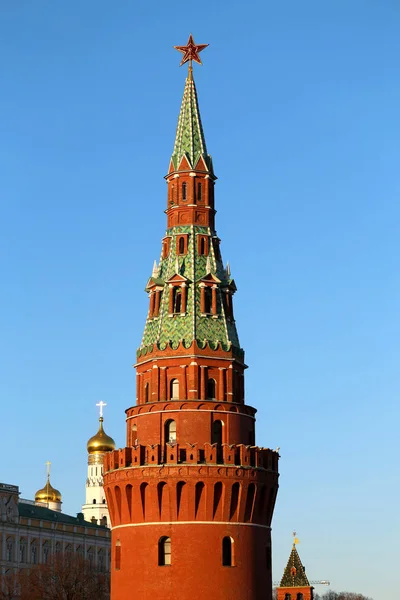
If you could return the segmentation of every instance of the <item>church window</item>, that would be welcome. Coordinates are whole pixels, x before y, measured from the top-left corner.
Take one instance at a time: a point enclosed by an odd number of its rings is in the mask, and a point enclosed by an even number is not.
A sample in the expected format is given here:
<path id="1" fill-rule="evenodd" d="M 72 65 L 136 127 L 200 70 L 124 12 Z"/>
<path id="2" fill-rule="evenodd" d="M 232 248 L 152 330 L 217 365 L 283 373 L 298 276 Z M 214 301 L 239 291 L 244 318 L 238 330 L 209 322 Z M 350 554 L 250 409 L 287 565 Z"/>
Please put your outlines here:
<path id="1" fill-rule="evenodd" d="M 234 566 L 234 560 L 233 552 L 234 542 L 232 538 L 227 536 L 222 539 L 222 565 L 225 566 L 230 566 L 228 567 Z"/>
<path id="2" fill-rule="evenodd" d="M 222 421 L 218 420 L 217 420 L 213 422 L 212 431 L 212 443 L 221 445 L 222 443 L 222 435 L 223 425 Z"/>
<path id="3" fill-rule="evenodd" d="M 179 398 L 179 381 L 176 379 L 172 379 L 170 383 L 170 398 L 174 400 L 178 400 Z"/>
<path id="4" fill-rule="evenodd" d="M 291 600 L 291 595 L 290 593 L 286 593 L 285 596 L 285 600 Z"/>
<path id="5" fill-rule="evenodd" d="M 144 387 L 144 389 L 145 403 L 149 402 L 149 385 L 147 382 Z"/>
<path id="6" fill-rule="evenodd" d="M 197 188 L 197 200 L 201 202 L 202 200 L 202 185 L 199 181 Z"/>
<path id="7" fill-rule="evenodd" d="M 207 238 L 202 236 L 199 240 L 198 250 L 198 254 L 201 255 L 208 255 L 208 240 Z"/>
<path id="8" fill-rule="evenodd" d="M 106 571 L 105 570 L 104 549 L 101 548 L 98 553 L 98 566 L 100 571 L 102 572 Z"/>
<path id="9" fill-rule="evenodd" d="M 211 313 L 212 303 L 212 291 L 210 287 L 206 287 L 204 291 L 205 295 L 205 300 L 204 304 L 205 310 L 204 312 L 208 314 Z"/>
<path id="10" fill-rule="evenodd" d="M 187 197 L 187 184 L 188 183 L 184 182 L 182 184 L 182 200 L 185 201 L 186 201 Z"/>
<path id="11" fill-rule="evenodd" d="M 50 549 L 47 541 L 43 546 L 43 561 L 46 565 L 48 562 Z"/>
<path id="12" fill-rule="evenodd" d="M 96 499 L 93 499 L 93 504 L 96 504 Z"/>
<path id="13" fill-rule="evenodd" d="M 303 593 L 298 593 L 297 595 L 297 599 L 295 600 L 304 600 L 304 598 Z"/>
<path id="14" fill-rule="evenodd" d="M 207 380 L 207 398 L 210 399 L 215 399 L 216 395 L 216 383 L 215 379 L 211 378 Z"/>
<path id="15" fill-rule="evenodd" d="M 178 315 L 181 311 L 182 305 L 182 293 L 181 288 L 177 287 L 175 287 L 173 291 L 173 313 Z"/>
<path id="16" fill-rule="evenodd" d="M 178 253 L 182 255 L 183 254 L 185 254 L 185 241 L 184 237 L 180 237 L 178 243 Z"/>
<path id="17" fill-rule="evenodd" d="M 158 543 L 158 566 L 171 566 L 171 539 L 168 537 L 161 537 Z"/>
<path id="18" fill-rule="evenodd" d="M 31 561 L 29 561 L 33 564 L 37 564 L 37 546 L 35 541 L 34 540 L 31 544 Z"/>
<path id="19" fill-rule="evenodd" d="M 176 443 L 177 436 L 176 435 L 176 421 L 172 420 L 168 420 L 165 424 L 165 438 L 166 442 L 172 444 Z"/>
<path id="20" fill-rule="evenodd" d="M 25 563 L 26 561 L 26 541 L 25 539 L 21 539 L 20 542 L 20 561 L 21 563 Z"/>
<path id="21" fill-rule="evenodd" d="M 8 539 L 7 542 L 6 548 L 7 554 L 7 561 L 11 562 L 13 559 L 13 543 L 12 539 Z"/>

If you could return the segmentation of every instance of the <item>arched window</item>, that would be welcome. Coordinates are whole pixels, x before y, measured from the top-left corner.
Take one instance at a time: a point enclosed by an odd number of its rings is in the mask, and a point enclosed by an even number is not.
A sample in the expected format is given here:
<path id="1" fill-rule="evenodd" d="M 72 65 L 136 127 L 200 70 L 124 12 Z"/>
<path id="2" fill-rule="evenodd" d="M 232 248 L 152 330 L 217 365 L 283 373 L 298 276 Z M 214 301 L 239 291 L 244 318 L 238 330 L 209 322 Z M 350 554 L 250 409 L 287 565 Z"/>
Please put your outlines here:
<path id="1" fill-rule="evenodd" d="M 212 291 L 210 287 L 205 287 L 204 291 L 205 295 L 204 297 L 205 299 L 205 313 L 211 313 L 212 303 Z"/>
<path id="2" fill-rule="evenodd" d="M 211 378 L 207 380 L 207 398 L 210 399 L 215 399 L 216 395 L 216 383 L 215 379 Z"/>
<path id="3" fill-rule="evenodd" d="M 6 544 L 7 557 L 7 561 L 11 562 L 13 559 L 13 542 L 12 538 L 8 538 Z"/>
<path id="4" fill-rule="evenodd" d="M 228 567 L 234 566 L 234 552 L 233 554 L 234 542 L 231 537 L 225 536 L 222 541 L 222 565 L 225 566 L 230 566 Z"/>
<path id="5" fill-rule="evenodd" d="M 136 446 L 137 444 L 137 426 L 135 423 L 132 427 L 132 442 L 131 442 L 133 446 Z"/>
<path id="6" fill-rule="evenodd" d="M 202 200 L 202 185 L 199 181 L 197 188 L 197 200 L 201 202 Z"/>
<path id="7" fill-rule="evenodd" d="M 37 564 L 37 545 L 35 539 L 32 543 L 31 541 L 31 553 L 30 562 L 33 564 Z"/>
<path id="8" fill-rule="evenodd" d="M 201 255 L 205 255 L 206 253 L 206 241 L 204 237 L 203 236 L 200 240 L 200 244 L 199 253 Z"/>
<path id="9" fill-rule="evenodd" d="M 212 443 L 215 444 L 215 443 L 221 445 L 222 443 L 222 435 L 223 423 L 219 420 L 217 420 L 213 422 L 212 431 Z"/>
<path id="10" fill-rule="evenodd" d="M 26 540 L 25 538 L 21 538 L 20 541 L 20 561 L 21 563 L 25 563 L 26 561 L 26 547 L 27 545 Z"/>
<path id="11" fill-rule="evenodd" d="M 173 313 L 179 313 L 181 312 L 182 304 L 182 295 L 181 288 L 176 287 L 174 288 L 173 297 Z"/>
<path id="12" fill-rule="evenodd" d="M 158 543 L 158 566 L 171 566 L 171 539 L 168 537 L 161 537 Z"/>
<path id="13" fill-rule="evenodd" d="M 184 254 L 185 252 L 185 241 L 184 237 L 180 237 L 178 243 L 178 253 L 180 254 Z"/>
<path id="14" fill-rule="evenodd" d="M 187 184 L 188 183 L 184 182 L 182 184 L 182 199 L 184 202 L 187 198 Z"/>
<path id="15" fill-rule="evenodd" d="M 116 543 L 115 552 L 115 569 L 118 570 L 120 569 L 121 565 L 121 543 L 119 539 L 118 539 Z"/>
<path id="16" fill-rule="evenodd" d="M 297 600 L 304 600 L 304 598 L 303 593 L 298 593 L 297 596 Z"/>
<path id="17" fill-rule="evenodd" d="M 149 385 L 147 382 L 144 387 L 144 396 L 146 404 L 148 401 L 149 403 Z"/>
<path id="18" fill-rule="evenodd" d="M 290 593 L 286 593 L 285 596 L 285 600 L 291 600 L 291 595 Z"/>
<path id="19" fill-rule="evenodd" d="M 176 421 L 172 420 L 168 420 L 165 424 L 165 439 L 166 443 L 176 443 Z"/>
<path id="20" fill-rule="evenodd" d="M 179 398 L 179 381 L 176 379 L 172 379 L 170 383 L 170 398 L 174 400 L 178 400 Z"/>

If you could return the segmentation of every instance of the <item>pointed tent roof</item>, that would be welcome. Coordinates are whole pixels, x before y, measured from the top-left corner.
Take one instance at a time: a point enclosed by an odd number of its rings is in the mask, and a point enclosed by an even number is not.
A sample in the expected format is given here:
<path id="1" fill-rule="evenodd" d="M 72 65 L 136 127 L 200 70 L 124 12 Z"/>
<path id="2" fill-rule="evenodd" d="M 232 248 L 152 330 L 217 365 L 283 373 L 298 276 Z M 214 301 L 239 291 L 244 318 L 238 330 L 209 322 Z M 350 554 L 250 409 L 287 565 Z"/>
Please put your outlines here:
<path id="1" fill-rule="evenodd" d="M 192 71 L 190 69 L 186 79 L 183 97 L 178 122 L 173 153 L 171 158 L 174 170 L 178 168 L 184 156 L 186 158 L 191 168 L 195 168 L 201 156 L 202 157 L 208 170 L 213 173 L 211 157 L 207 153 L 205 138 L 201 121 L 198 103 L 197 93 Z"/>
<path id="2" fill-rule="evenodd" d="M 311 586 L 306 575 L 304 567 L 301 562 L 299 555 L 296 548 L 296 544 L 294 542 L 291 552 L 290 556 L 281 581 L 280 583 L 280 587 L 300 587 Z"/>

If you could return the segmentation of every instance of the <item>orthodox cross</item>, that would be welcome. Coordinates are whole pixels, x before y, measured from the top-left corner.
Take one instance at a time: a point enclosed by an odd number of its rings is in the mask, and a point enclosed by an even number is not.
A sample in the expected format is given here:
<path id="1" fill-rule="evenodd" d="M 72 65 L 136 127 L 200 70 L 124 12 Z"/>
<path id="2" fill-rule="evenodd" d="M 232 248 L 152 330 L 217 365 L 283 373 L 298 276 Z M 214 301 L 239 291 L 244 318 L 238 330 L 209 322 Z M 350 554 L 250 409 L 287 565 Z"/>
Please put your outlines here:
<path id="1" fill-rule="evenodd" d="M 180 66 L 181 66 L 187 62 L 189 62 L 189 72 L 193 71 L 192 70 L 192 61 L 194 61 L 201 65 L 203 64 L 199 56 L 199 53 L 206 48 L 209 44 L 196 45 L 193 38 L 191 33 L 186 46 L 175 46 L 173 47 L 183 54 L 182 61 L 181 59 Z"/>
<path id="2" fill-rule="evenodd" d="M 294 545 L 298 544 L 299 543 L 299 539 L 295 536 L 297 536 L 297 532 L 295 531 L 293 531 L 293 535 L 294 541 L 293 540 Z"/>
<path id="3" fill-rule="evenodd" d="M 51 463 L 52 462 L 48 461 L 45 463 L 47 470 L 47 476 L 48 480 L 50 477 L 50 473 Z"/>
<path id="4" fill-rule="evenodd" d="M 107 405 L 105 402 L 101 401 L 95 405 L 99 407 L 100 415 L 101 419 L 103 416 L 103 407 Z"/>

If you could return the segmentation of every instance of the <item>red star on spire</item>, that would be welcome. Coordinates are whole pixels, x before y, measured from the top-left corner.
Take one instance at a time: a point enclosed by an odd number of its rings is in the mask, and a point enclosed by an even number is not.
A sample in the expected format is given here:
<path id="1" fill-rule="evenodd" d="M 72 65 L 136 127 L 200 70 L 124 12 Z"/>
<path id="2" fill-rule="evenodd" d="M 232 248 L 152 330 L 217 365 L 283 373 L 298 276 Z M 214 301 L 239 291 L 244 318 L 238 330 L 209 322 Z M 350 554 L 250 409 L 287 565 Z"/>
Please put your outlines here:
<path id="1" fill-rule="evenodd" d="M 181 67 L 185 63 L 192 60 L 196 62 L 201 65 L 203 63 L 199 57 L 199 53 L 206 48 L 209 44 L 196 45 L 193 38 L 192 34 L 190 34 L 187 45 L 185 46 L 174 46 L 174 48 L 181 52 L 183 55 L 180 65 Z"/>

